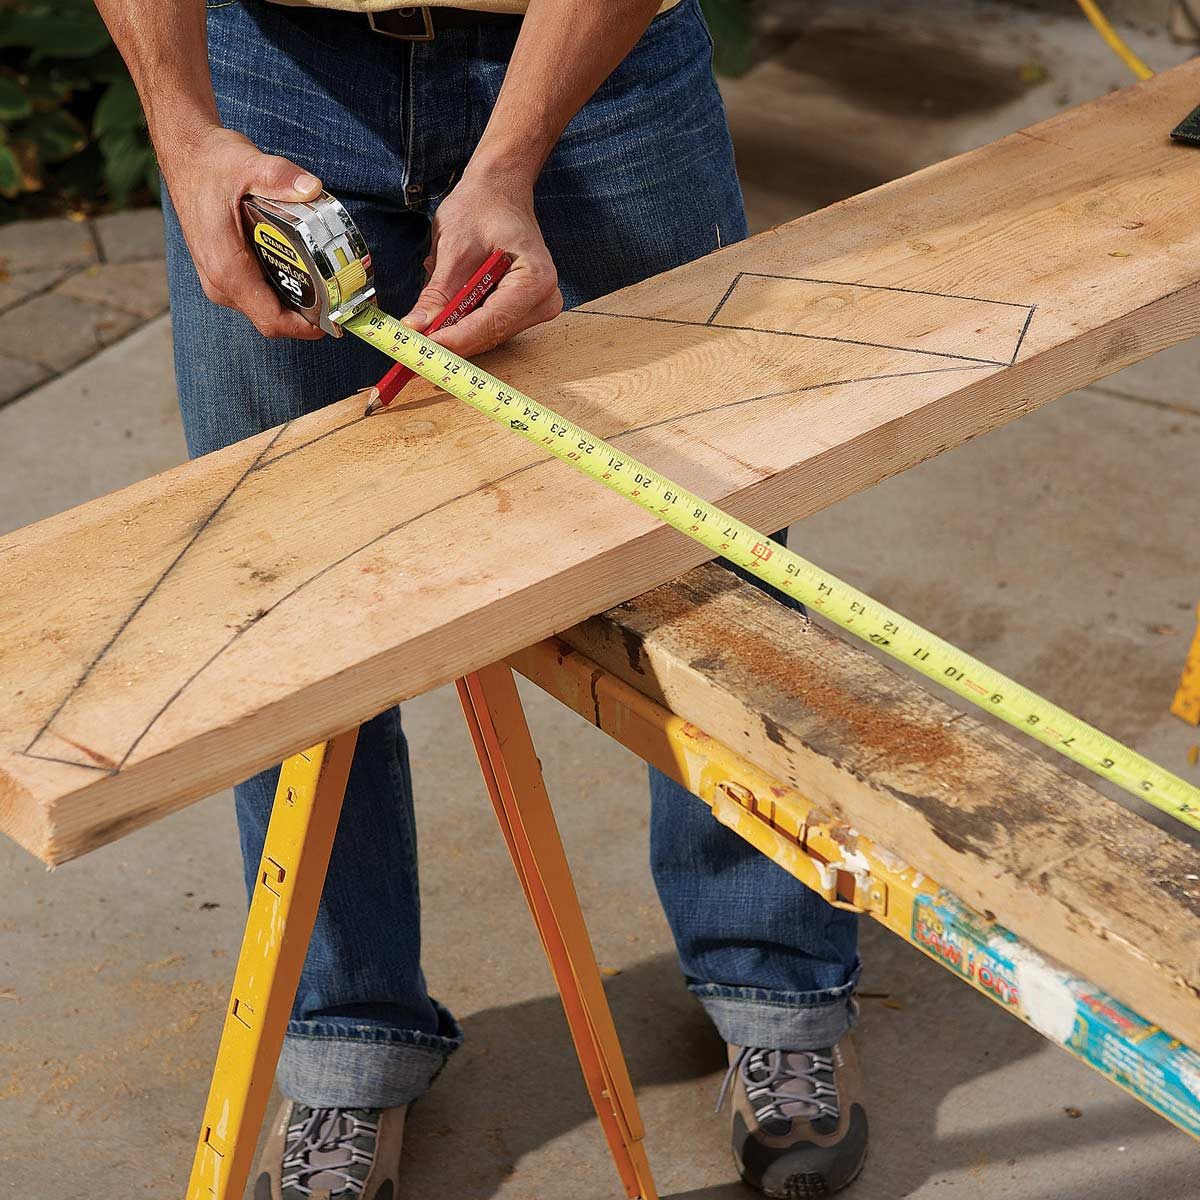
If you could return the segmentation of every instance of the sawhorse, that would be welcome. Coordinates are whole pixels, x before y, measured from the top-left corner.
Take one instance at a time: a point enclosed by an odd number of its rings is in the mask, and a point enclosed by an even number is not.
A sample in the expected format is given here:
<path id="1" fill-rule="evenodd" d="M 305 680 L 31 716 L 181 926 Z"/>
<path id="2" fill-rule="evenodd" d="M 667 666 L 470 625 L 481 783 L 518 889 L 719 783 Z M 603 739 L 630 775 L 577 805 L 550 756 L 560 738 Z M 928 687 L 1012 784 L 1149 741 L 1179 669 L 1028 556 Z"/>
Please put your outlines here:
<path id="1" fill-rule="evenodd" d="M 1171 712 L 1192 725 L 1200 725 L 1200 605 L 1197 605 L 1197 625 L 1184 666 L 1176 693 L 1171 706 Z"/>
<path id="2" fill-rule="evenodd" d="M 1078 975 L 1073 974 L 949 892 L 924 872 L 860 837 L 849 860 L 838 830 L 799 793 L 555 638 L 510 656 L 509 663 L 538 686 L 691 791 L 725 824 L 832 904 L 868 915 L 1194 1137 L 1200 1138 L 1200 1102 L 1194 1092 L 1200 1055 Z M 353 730 L 284 763 L 188 1192 L 188 1200 L 240 1200 L 313 923 L 356 736 Z M 637 1108 L 510 667 L 500 663 L 459 682 L 459 691 L 490 794 L 556 978 L 592 1098 L 629 1196 L 654 1197 Z M 1022 1002 L 1020 976 L 1054 991 L 1074 1012 L 1070 1031 L 1049 1028 Z M 247 996 L 263 997 L 257 1010 L 247 1009 Z"/>
<path id="3" fill-rule="evenodd" d="M 286 1028 L 315 921 L 358 733 L 353 729 L 289 758 L 282 766 L 188 1188 L 187 1200 L 240 1200 L 248 1178 Z M 587 1086 L 628 1197 L 656 1200 L 657 1194 L 642 1142 L 644 1133 L 631 1083 L 511 669 L 497 663 L 457 681 L 458 692 L 488 792 L 553 973 Z"/>

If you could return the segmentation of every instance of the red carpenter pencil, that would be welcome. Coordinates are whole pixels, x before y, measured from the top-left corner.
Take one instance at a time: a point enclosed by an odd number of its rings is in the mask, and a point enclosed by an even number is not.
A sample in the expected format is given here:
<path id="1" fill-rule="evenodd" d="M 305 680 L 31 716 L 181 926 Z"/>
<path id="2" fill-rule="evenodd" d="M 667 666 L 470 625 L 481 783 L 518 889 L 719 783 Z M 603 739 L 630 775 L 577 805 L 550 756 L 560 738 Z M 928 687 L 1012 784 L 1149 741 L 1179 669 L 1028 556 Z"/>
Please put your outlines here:
<path id="1" fill-rule="evenodd" d="M 479 306 L 500 280 L 511 265 L 511 258 L 501 249 L 491 254 L 444 308 L 422 332 L 428 334 L 454 325 Z M 413 372 L 398 362 L 388 370 L 376 386 L 378 395 L 368 405 L 365 416 L 389 405 L 400 391 L 413 376 Z"/>

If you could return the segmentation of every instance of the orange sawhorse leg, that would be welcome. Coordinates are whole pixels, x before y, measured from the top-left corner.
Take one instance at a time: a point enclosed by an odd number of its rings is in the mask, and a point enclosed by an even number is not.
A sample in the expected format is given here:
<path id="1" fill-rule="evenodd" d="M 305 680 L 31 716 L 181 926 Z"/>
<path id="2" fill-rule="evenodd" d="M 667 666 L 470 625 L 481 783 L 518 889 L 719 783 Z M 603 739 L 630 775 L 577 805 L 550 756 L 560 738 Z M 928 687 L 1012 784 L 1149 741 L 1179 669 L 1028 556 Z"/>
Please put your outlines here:
<path id="1" fill-rule="evenodd" d="M 628 1197 L 656 1200 L 657 1194 L 643 1144 L 644 1129 L 595 958 L 511 669 L 499 662 L 456 681 L 459 695 L 493 805 L 558 987 L 587 1086 Z"/>
<path id="2" fill-rule="evenodd" d="M 319 902 L 357 736 L 357 728 L 286 760 L 282 768 L 187 1191 L 187 1200 L 235 1200 L 243 1194 Z M 643 1132 L 635 1099 L 511 671 L 500 664 L 459 681 L 460 695 L 500 825 L 556 978 L 588 1087 L 629 1197 L 657 1200 L 642 1142 Z"/>

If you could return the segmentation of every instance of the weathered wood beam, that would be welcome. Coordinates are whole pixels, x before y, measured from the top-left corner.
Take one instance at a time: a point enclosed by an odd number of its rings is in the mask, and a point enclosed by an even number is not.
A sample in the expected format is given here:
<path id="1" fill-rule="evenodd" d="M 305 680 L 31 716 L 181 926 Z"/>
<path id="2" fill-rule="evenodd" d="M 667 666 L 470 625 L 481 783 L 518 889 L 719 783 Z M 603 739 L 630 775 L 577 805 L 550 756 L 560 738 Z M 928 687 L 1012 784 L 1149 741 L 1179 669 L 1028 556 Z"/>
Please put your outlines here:
<path id="1" fill-rule="evenodd" d="M 717 738 L 845 824 L 847 850 L 861 832 L 966 901 L 1196 1048 L 1200 1040 L 1200 851 L 1125 809 L 1023 744 L 956 709 L 848 642 L 795 613 L 712 563 L 558 635 L 562 641 L 666 708 Z"/>
<path id="2" fill-rule="evenodd" d="M 411 696 L 489 662 L 676 575 L 707 557 L 703 549 L 443 394 L 422 386 L 386 414 L 363 421 L 361 399 L 346 401 L 0 540 L 0 828 L 52 863 L 77 855 Z M 574 311 L 487 358 L 488 369 L 766 531 L 817 510 L 1200 329 L 1200 154 L 1166 137 L 1200 90 L 1200 64 L 1193 63 Z"/>

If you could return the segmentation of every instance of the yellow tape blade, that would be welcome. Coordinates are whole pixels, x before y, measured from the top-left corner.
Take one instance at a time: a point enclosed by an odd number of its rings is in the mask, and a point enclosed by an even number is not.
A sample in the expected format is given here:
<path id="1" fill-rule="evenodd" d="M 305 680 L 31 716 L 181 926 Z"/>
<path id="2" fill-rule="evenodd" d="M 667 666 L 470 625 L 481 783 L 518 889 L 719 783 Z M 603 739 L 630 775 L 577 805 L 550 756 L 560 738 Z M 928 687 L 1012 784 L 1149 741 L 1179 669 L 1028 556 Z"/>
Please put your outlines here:
<path id="1" fill-rule="evenodd" d="M 368 304 L 343 323 L 345 328 L 438 387 L 515 432 L 725 558 L 826 616 L 831 621 L 963 698 L 1195 829 L 1200 829 L 1200 789 L 928 631 L 565 418 Z"/>

